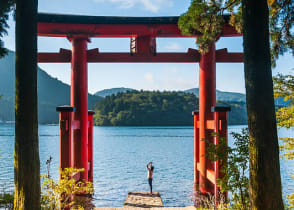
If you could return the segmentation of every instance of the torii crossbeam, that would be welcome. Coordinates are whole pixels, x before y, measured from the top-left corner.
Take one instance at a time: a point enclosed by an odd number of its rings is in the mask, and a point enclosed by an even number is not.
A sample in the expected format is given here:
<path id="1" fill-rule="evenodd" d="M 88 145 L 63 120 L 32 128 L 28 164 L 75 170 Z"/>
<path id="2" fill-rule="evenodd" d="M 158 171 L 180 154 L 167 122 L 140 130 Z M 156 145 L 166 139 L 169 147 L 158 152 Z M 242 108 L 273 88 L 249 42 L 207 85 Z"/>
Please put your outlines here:
<path id="1" fill-rule="evenodd" d="M 229 62 L 238 63 L 243 63 L 243 53 L 230 53 L 225 49 L 216 50 L 214 43 L 207 54 L 202 55 L 195 49 L 189 49 L 183 53 L 156 53 L 156 37 L 196 38 L 202 34 L 196 31 L 193 36 L 182 35 L 177 23 L 179 17 L 103 17 L 68 15 L 46 14 L 41 13 L 38 17 L 38 36 L 57 37 L 66 37 L 72 44 L 72 50 L 62 49 L 55 53 L 38 53 L 38 62 L 45 63 L 71 63 L 71 107 L 62 107 L 57 109 L 60 113 L 60 168 L 69 167 L 84 168 L 85 172 L 81 174 L 80 179 L 93 181 L 93 112 L 88 113 L 88 95 L 87 63 L 199 63 L 199 112 L 194 112 L 194 181 L 199 187 L 201 193 L 214 193 L 217 197 L 219 190 L 216 180 L 223 175 L 219 172 L 219 162 L 212 163 L 206 156 L 206 140 L 218 144 L 218 137 L 212 137 L 212 132 L 218 132 L 220 137 L 227 137 L 227 107 L 216 107 L 216 62 L 225 63 Z M 99 49 L 87 50 L 87 44 L 91 38 L 104 38 L 107 37 L 130 38 L 130 53 L 120 53 L 116 52 L 108 53 L 99 52 Z M 226 23 L 219 37 L 226 37 L 243 36 L 235 31 L 233 27 Z M 73 137 L 70 136 L 73 129 Z"/>

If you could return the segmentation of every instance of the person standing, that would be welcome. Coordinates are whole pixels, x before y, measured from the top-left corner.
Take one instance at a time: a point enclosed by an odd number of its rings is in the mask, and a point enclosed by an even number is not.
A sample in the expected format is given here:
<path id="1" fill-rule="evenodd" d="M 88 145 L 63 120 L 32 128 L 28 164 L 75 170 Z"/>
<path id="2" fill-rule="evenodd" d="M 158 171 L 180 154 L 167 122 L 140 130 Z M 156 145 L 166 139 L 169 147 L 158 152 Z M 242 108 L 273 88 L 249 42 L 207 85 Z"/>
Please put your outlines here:
<path id="1" fill-rule="evenodd" d="M 150 192 L 152 195 L 152 185 L 153 177 L 154 165 L 153 167 L 152 162 L 149 162 L 147 165 L 147 176 L 150 188 Z"/>

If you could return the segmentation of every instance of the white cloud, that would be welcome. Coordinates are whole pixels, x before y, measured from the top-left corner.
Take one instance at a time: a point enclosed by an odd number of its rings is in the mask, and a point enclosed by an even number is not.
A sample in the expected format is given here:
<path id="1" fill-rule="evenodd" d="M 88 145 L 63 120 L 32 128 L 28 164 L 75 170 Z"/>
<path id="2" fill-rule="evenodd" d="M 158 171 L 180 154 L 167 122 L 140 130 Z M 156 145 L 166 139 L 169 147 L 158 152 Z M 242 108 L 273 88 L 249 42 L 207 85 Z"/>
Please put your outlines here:
<path id="1" fill-rule="evenodd" d="M 162 79 L 161 84 L 163 88 L 161 89 L 172 90 L 184 90 L 189 89 L 193 87 L 197 87 L 195 86 L 195 82 L 186 78 L 178 77 L 169 77 Z"/>
<path id="2" fill-rule="evenodd" d="M 137 5 L 143 6 L 144 9 L 155 13 L 159 11 L 162 7 L 172 6 L 173 4 L 173 0 L 93 0 L 96 2 L 109 2 L 117 4 L 119 8 L 131 8 Z"/>
<path id="3" fill-rule="evenodd" d="M 165 46 L 165 49 L 170 52 L 173 52 L 178 51 L 182 49 L 181 45 L 175 42 L 171 42 L 173 43 L 167 43 L 169 44 Z"/>
<path id="4" fill-rule="evenodd" d="M 164 74 L 169 75 L 174 75 L 176 78 L 178 75 L 178 73 L 182 72 L 177 68 L 179 67 L 164 67 L 163 69 L 162 67 L 162 72 L 164 72 Z"/>
<path id="5" fill-rule="evenodd" d="M 184 90 L 196 87 L 196 79 L 193 79 L 182 74 L 180 70 L 175 67 L 169 67 L 171 68 L 166 68 L 162 69 L 160 74 L 156 73 L 154 74 L 150 72 L 145 73 L 144 76 L 144 80 L 143 89 L 150 90 L 162 90 L 160 91 L 167 90 Z"/>
<path id="6" fill-rule="evenodd" d="M 118 4 L 120 8 L 130 8 L 134 6 L 135 4 L 135 0 L 94 0 L 94 1 L 99 3 L 104 2 L 109 2 Z"/>
<path id="7" fill-rule="evenodd" d="M 144 74 L 144 77 L 145 81 L 150 82 L 148 83 L 153 83 L 154 81 L 154 77 L 152 73 L 148 73 Z"/>

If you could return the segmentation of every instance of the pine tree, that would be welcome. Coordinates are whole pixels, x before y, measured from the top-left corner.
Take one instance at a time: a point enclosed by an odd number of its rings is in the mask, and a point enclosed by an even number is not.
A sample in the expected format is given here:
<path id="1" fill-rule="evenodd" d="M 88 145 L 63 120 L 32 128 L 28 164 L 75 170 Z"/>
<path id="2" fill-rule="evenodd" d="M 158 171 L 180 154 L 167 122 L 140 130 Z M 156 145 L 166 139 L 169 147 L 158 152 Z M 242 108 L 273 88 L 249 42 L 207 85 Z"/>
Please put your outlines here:
<path id="1" fill-rule="evenodd" d="M 36 210 L 40 209 L 40 162 L 39 157 L 38 134 L 37 101 L 37 16 L 38 0 L 16 0 L 16 10 L 15 14 L 16 24 L 16 46 L 15 79 L 15 142 L 14 165 L 15 186 L 14 203 L 14 210 Z"/>
<path id="2" fill-rule="evenodd" d="M 244 61 L 247 109 L 248 117 L 248 125 L 250 137 L 250 197 L 253 209 L 283 209 L 283 205 L 281 189 L 280 167 L 279 160 L 279 152 L 273 93 L 273 89 L 271 69 L 271 62 L 269 42 L 268 11 L 268 6 L 266 1 L 242 0 L 243 14 Z"/>
<path id="3" fill-rule="evenodd" d="M 290 0 L 267 0 L 270 7 L 270 33 L 272 52 L 271 54 L 272 58 L 272 63 L 275 67 L 275 62 L 278 57 L 286 52 L 290 52 L 290 53 L 294 54 L 294 29 L 293 31 L 294 23 L 294 1 Z"/>

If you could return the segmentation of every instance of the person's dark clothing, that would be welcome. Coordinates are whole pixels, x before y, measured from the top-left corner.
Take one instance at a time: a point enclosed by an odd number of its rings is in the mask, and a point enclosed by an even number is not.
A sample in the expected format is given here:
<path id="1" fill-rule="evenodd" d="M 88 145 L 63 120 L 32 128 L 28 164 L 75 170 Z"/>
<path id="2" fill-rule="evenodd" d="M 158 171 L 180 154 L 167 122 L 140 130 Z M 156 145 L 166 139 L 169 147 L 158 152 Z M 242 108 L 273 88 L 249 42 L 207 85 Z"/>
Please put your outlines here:
<path id="1" fill-rule="evenodd" d="M 152 178 L 148 178 L 148 180 L 150 188 L 150 192 L 152 193 L 152 181 L 153 179 Z"/>

